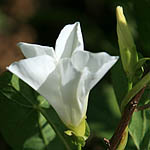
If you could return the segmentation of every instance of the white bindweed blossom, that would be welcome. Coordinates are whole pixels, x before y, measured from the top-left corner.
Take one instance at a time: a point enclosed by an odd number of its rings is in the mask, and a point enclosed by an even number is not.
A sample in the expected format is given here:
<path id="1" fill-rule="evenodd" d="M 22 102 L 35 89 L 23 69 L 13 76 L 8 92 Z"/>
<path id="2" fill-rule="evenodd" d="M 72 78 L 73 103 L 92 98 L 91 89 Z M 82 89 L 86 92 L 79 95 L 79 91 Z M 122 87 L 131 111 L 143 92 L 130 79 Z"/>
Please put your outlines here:
<path id="1" fill-rule="evenodd" d="M 70 25 L 66 25 L 62 30 L 56 42 L 55 50 L 51 47 L 43 46 L 32 44 L 24 43 L 22 42 L 18 44 L 22 52 L 26 58 L 17 62 L 15 62 L 8 67 L 7 68 L 8 70 L 16 75 L 25 82 L 47 99 L 47 100 L 53 107 L 59 116 L 66 126 L 76 127 L 79 126 L 83 119 L 86 115 L 88 100 L 89 92 L 96 84 L 107 72 L 110 68 L 114 65 L 118 58 L 117 56 L 111 56 L 104 52 L 96 53 L 92 53 L 84 50 L 83 40 L 79 22 Z"/>

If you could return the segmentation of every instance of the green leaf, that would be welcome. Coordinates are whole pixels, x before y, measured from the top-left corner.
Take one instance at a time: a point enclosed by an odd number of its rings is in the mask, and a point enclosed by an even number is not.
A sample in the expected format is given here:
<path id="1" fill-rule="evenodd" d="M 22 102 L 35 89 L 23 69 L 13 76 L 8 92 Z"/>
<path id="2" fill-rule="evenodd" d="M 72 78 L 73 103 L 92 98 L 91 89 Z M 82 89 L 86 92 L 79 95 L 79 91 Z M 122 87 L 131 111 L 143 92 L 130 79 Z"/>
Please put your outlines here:
<path id="1" fill-rule="evenodd" d="M 121 110 L 123 110 L 128 103 L 139 91 L 150 83 L 150 73 L 147 73 L 138 83 L 134 85 L 132 89 L 127 93 L 122 102 L 121 106 Z"/>
<path id="2" fill-rule="evenodd" d="M 130 136 L 131 136 L 134 143 L 134 144 L 138 150 L 145 149 L 143 148 L 148 149 L 148 146 L 150 146 L 150 144 L 147 138 L 149 137 L 148 131 L 150 131 L 150 116 L 149 118 L 145 116 L 145 111 L 143 112 L 136 112 L 134 113 L 130 124 L 129 129 Z M 112 79 L 115 92 L 117 99 L 119 104 L 121 104 L 123 99 L 127 96 L 126 95 L 128 91 L 128 82 L 123 71 L 122 66 L 120 61 L 113 67 L 112 72 Z M 147 87 L 140 101 L 140 105 L 144 105 L 144 104 L 149 102 L 150 98 L 150 89 L 148 88 Z M 135 87 L 135 92 L 133 89 L 133 94 L 141 88 L 141 86 L 137 86 L 138 88 L 136 89 Z M 130 91 L 129 97 L 126 98 L 126 99 L 130 100 L 131 98 L 132 93 Z M 150 112 L 150 110 L 146 110 L 149 112 Z M 145 81 L 147 81 L 146 79 Z"/>
<path id="3" fill-rule="evenodd" d="M 145 130 L 145 120 L 146 122 L 144 115 L 142 111 L 138 111 L 140 112 L 134 112 L 134 114 L 133 114 L 129 128 L 129 132 L 133 140 L 135 145 L 136 145 L 137 149 L 140 149 L 140 144 L 144 136 Z"/>
<path id="4" fill-rule="evenodd" d="M 150 61 L 150 58 L 143 58 L 139 59 L 137 64 L 136 65 L 136 70 L 140 69 L 144 64 L 146 61 Z"/>
<path id="5" fill-rule="evenodd" d="M 48 105 L 47 101 L 30 87 L 20 80 L 14 75 L 6 71 L 0 78 L 0 120 L 1 118 L 0 130 L 2 134 L 7 142 L 13 149 L 20 150 L 42 150 L 59 149 L 76 150 L 78 146 L 73 143 L 73 138 L 68 136 L 64 133 L 67 128 L 63 124 L 52 107 Z M 56 136 L 57 133 L 57 138 Z"/>
<path id="6" fill-rule="evenodd" d="M 135 67 L 135 74 L 133 78 L 134 82 L 136 82 L 142 77 L 144 70 L 144 66 L 146 63 L 146 61 L 150 61 L 150 58 L 143 58 L 139 59 Z"/>
<path id="7" fill-rule="evenodd" d="M 120 58 L 119 60 L 114 66 L 111 70 L 112 76 L 112 81 L 115 93 L 119 106 L 121 106 L 122 101 L 126 94 L 127 94 L 128 90 L 128 82 L 127 78 L 123 69 L 123 67 L 121 63 L 121 62 Z"/>
<path id="8" fill-rule="evenodd" d="M 138 150 L 149 149 L 150 147 L 150 133 L 149 135 L 150 131 L 150 109 L 147 109 L 147 110 L 135 112 L 134 113 L 132 117 L 132 119 L 130 123 L 129 130 L 129 132 L 135 145 Z M 145 91 L 141 99 L 140 98 L 140 102 L 139 105 L 141 106 L 145 104 L 149 103 L 150 99 L 150 90 L 148 86 L 145 90 Z"/>
<path id="9" fill-rule="evenodd" d="M 141 149 L 144 150 L 144 149 L 149 150 L 150 148 L 150 139 L 149 141 L 150 137 L 150 110 L 145 110 L 145 114 L 146 120 L 145 124 L 146 126 L 145 131 L 146 129 L 145 134 L 142 141 L 141 140 L 140 147 Z"/>
<path id="10" fill-rule="evenodd" d="M 150 110 L 145 110 L 143 111 L 135 112 L 132 118 L 129 128 L 129 132 L 131 136 L 134 143 L 138 150 L 145 149 L 149 150 L 148 149 L 150 148 L 150 120 L 149 114 L 150 116 Z"/>
<path id="11" fill-rule="evenodd" d="M 91 93 L 89 103 L 88 112 L 87 114 L 89 126 L 93 136 L 97 136 L 98 137 L 103 141 L 103 139 L 104 137 L 108 139 L 110 139 L 119 121 L 120 117 L 120 113 L 116 99 L 112 85 L 104 80 L 103 80 L 95 87 Z M 111 113 L 111 118 L 110 116 Z M 96 145 L 95 146 L 96 148 Z"/>
<path id="12" fill-rule="evenodd" d="M 150 87 L 147 87 L 145 90 L 143 95 L 141 99 L 140 100 L 139 104 L 140 106 L 150 103 Z"/>

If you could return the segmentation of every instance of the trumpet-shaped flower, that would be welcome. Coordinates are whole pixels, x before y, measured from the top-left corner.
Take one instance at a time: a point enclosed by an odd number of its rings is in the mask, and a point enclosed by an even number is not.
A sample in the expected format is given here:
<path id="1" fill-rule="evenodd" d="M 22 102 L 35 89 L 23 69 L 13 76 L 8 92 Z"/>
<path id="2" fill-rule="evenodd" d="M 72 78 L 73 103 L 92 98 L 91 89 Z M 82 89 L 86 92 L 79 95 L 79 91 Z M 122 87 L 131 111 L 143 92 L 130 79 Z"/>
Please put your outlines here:
<path id="1" fill-rule="evenodd" d="M 33 44 L 23 43 L 19 43 L 18 45 L 26 58 L 18 62 L 15 62 L 8 67 L 7 69 L 16 75 L 25 82 L 47 99 L 47 100 L 53 107 L 59 116 L 66 126 L 70 126 L 75 127 L 79 126 L 83 119 L 86 115 L 88 100 L 89 92 L 95 85 L 106 73 L 114 64 L 118 58 L 117 56 L 111 56 L 104 52 L 94 54 L 84 50 L 83 40 L 79 22 L 65 26 L 61 32 L 56 42 L 55 50 L 51 47 L 37 45 Z"/>

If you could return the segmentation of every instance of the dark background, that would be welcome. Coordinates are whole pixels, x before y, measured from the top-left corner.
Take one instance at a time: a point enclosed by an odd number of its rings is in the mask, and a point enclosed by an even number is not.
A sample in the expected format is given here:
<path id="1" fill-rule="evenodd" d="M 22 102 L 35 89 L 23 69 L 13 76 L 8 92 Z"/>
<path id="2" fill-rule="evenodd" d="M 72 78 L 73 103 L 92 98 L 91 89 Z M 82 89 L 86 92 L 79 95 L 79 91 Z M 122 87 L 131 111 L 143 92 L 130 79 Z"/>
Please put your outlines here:
<path id="1" fill-rule="evenodd" d="M 81 27 L 84 39 L 85 50 L 96 52 L 105 51 L 112 55 L 119 55 L 116 31 L 116 23 L 115 10 L 116 6 L 120 5 L 124 7 L 124 11 L 126 16 L 132 33 L 135 39 L 138 51 L 145 56 L 150 56 L 149 50 L 150 46 L 149 42 L 150 24 L 150 2 L 147 0 L 140 1 L 140 0 L 87 0 L 26 0 L 1 0 L 0 3 L 0 73 L 2 73 L 8 65 L 15 61 L 20 60 L 23 56 L 16 44 L 21 41 L 39 44 L 49 46 L 55 46 L 55 42 L 58 36 L 60 31 L 66 24 L 70 24 L 78 21 L 81 23 Z M 119 120 L 120 115 L 111 83 L 111 76 L 110 71 L 105 77 L 92 91 L 90 96 L 88 112 L 88 120 L 91 130 L 91 136 L 87 144 L 86 149 L 97 150 L 101 150 L 104 144 L 102 139 L 105 137 L 110 138 Z M 0 150 L 11 150 L 1 135 L 0 138 Z"/>

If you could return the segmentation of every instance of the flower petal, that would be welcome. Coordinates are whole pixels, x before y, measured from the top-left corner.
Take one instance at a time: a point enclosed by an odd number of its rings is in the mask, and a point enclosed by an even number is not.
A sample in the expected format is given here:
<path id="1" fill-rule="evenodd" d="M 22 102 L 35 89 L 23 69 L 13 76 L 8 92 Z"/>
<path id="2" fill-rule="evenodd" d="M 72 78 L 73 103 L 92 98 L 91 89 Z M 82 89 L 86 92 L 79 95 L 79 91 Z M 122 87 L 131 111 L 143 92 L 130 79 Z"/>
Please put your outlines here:
<path id="1" fill-rule="evenodd" d="M 104 52 L 98 53 L 92 53 L 85 51 L 77 51 L 73 54 L 72 59 L 72 63 L 73 63 L 75 68 L 81 72 L 82 72 L 82 77 L 80 81 L 80 84 L 78 90 L 78 95 L 80 95 L 81 99 L 86 99 L 83 97 L 86 97 L 89 93 L 90 91 L 97 83 L 108 71 L 116 62 L 118 59 L 118 57 L 116 56 L 111 56 L 108 54 Z"/>
<path id="2" fill-rule="evenodd" d="M 73 52 L 74 51 L 79 50 L 83 50 L 84 48 L 82 35 L 81 31 L 80 24 L 79 22 L 74 23 L 76 24 L 67 25 L 64 27 L 60 33 L 60 34 L 56 42 L 55 50 L 56 52 L 57 59 L 68 57 L 72 57 L 71 56 Z"/>
<path id="3" fill-rule="evenodd" d="M 7 68 L 8 70 L 16 75 L 25 82 L 30 85 L 33 89 L 37 90 L 43 83 L 47 78 L 50 73 L 55 69 L 55 62 L 52 57 L 51 57 L 47 55 L 42 55 L 44 56 L 39 56 L 32 58 L 25 59 L 18 62 L 16 62 L 12 64 L 8 67 Z"/>
<path id="4" fill-rule="evenodd" d="M 79 124 L 83 117 L 82 110 L 82 105 L 78 99 L 77 98 L 77 88 L 80 80 L 81 74 L 80 72 L 76 71 L 76 70 L 73 66 L 70 60 L 70 59 L 65 58 L 67 59 L 62 59 L 53 73 L 49 75 L 49 76 L 45 82 L 43 84 L 38 90 L 39 93 L 44 96 L 53 107 L 56 111 L 62 120 L 66 125 L 76 126 L 79 125 Z"/>
<path id="5" fill-rule="evenodd" d="M 41 46 L 36 44 L 32 44 L 21 42 L 20 41 L 17 45 L 19 46 L 22 52 L 26 58 L 36 57 L 37 56 L 48 55 L 54 57 L 55 57 L 54 49 L 51 47 L 45 46 Z"/>

